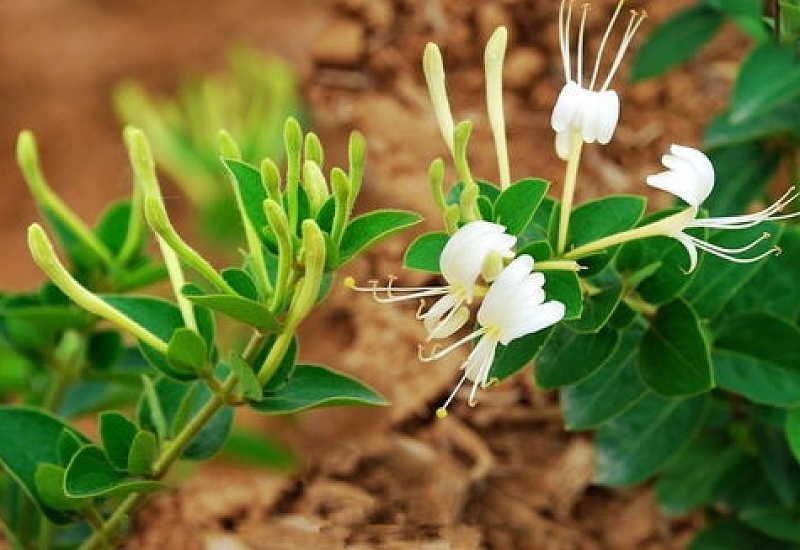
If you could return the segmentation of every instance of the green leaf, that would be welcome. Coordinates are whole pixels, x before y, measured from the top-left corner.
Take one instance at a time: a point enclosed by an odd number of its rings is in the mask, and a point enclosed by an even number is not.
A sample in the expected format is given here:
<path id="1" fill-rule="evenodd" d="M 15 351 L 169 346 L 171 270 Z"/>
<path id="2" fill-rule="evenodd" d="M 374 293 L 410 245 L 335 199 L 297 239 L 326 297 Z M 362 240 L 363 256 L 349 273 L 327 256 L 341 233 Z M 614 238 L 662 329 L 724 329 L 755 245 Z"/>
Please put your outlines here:
<path id="1" fill-rule="evenodd" d="M 793 48 L 785 47 L 768 40 L 755 48 L 741 66 L 733 92 L 730 116 L 734 124 L 759 116 L 774 106 L 788 102 L 800 96 L 800 65 L 797 64 Z"/>
<path id="2" fill-rule="evenodd" d="M 123 200 L 111 205 L 103 212 L 95 230 L 96 235 L 114 257 L 119 255 L 127 239 L 131 213 L 131 206 L 129 200 Z M 132 258 L 139 256 L 144 245 L 145 241 L 143 231 L 138 241 Z"/>
<path id="3" fill-rule="evenodd" d="M 118 470 L 123 472 L 127 470 L 128 464 L 128 457 L 132 443 L 138 431 L 138 427 L 133 422 L 123 415 L 114 411 L 106 411 L 100 414 L 100 426 L 99 430 L 104 450 L 111 464 Z"/>
<path id="4" fill-rule="evenodd" d="M 264 390 L 268 393 L 273 390 L 286 383 L 291 375 L 295 367 L 298 347 L 296 338 L 293 338 L 278 367 L 265 385 Z M 262 348 L 262 353 L 257 357 L 251 363 L 255 365 L 263 364 L 267 355 L 271 349 L 274 341 L 274 339 Z"/>
<path id="5" fill-rule="evenodd" d="M 778 245 L 782 251 L 780 255 L 770 258 L 756 273 L 729 301 L 723 314 L 727 316 L 748 311 L 758 311 L 762 313 L 769 313 L 788 319 L 798 319 L 800 315 L 800 286 L 796 272 L 797 260 L 800 256 L 800 225 L 786 225 Z"/>
<path id="6" fill-rule="evenodd" d="M 259 235 L 263 237 L 268 224 L 263 208 L 263 203 L 268 197 L 267 191 L 262 181 L 260 171 L 254 167 L 242 161 L 231 159 L 223 159 L 223 162 L 232 176 L 232 179 L 238 187 L 247 218 Z"/>
<path id="7" fill-rule="evenodd" d="M 73 432 L 68 430 L 63 430 L 58 438 L 57 445 L 58 464 L 65 466 L 69 463 L 74 455 L 86 442 Z"/>
<path id="8" fill-rule="evenodd" d="M 762 195 L 767 184 L 780 165 L 783 154 L 780 150 L 763 143 L 754 142 L 716 148 L 708 151 L 708 156 L 715 168 L 717 181 L 724 181 L 725 185 L 716 186 L 714 191 L 702 205 L 713 215 L 728 215 L 744 211 L 755 199 Z"/>
<path id="9" fill-rule="evenodd" d="M 665 72 L 690 58 L 703 46 L 711 40 L 724 21 L 724 16 L 718 11 L 702 4 L 697 4 L 682 10 L 663 23 L 648 35 L 640 47 L 633 61 L 630 78 L 635 82 L 651 78 Z"/>
<path id="10" fill-rule="evenodd" d="M 485 198 L 490 206 L 494 204 L 500 195 L 500 191 L 498 187 L 491 183 L 484 181 L 478 180 L 477 183 L 479 191 L 479 197 Z M 448 193 L 446 199 L 446 204 L 451 205 L 459 205 L 462 192 L 463 192 L 463 182 L 456 182 Z"/>
<path id="11" fill-rule="evenodd" d="M 255 301 L 259 300 L 258 291 L 253 280 L 248 272 L 243 269 L 233 268 L 227 268 L 221 271 L 222 278 L 242 297 Z"/>
<path id="12" fill-rule="evenodd" d="M 758 460 L 765 479 L 774 492 L 779 504 L 784 507 L 792 507 L 797 503 L 798 493 L 800 489 L 800 468 L 793 456 L 784 429 L 785 420 L 778 426 L 759 422 L 753 429 L 753 435 L 758 447 Z"/>
<path id="13" fill-rule="evenodd" d="M 504 380 L 515 374 L 527 366 L 539 352 L 551 333 L 552 327 L 512 340 L 507 346 L 500 344 L 497 348 L 490 371 L 489 380 Z"/>
<path id="14" fill-rule="evenodd" d="M 206 366 L 208 352 L 205 341 L 198 333 L 191 329 L 187 328 L 179 328 L 173 334 L 168 343 L 167 355 L 167 359 L 171 367 L 178 372 L 190 374 L 202 372 Z"/>
<path id="15" fill-rule="evenodd" d="M 64 487 L 66 471 L 64 467 L 53 464 L 45 463 L 40 463 L 36 469 L 34 477 L 35 486 L 40 498 L 45 505 L 55 510 L 64 512 L 75 511 L 85 507 L 88 503 L 87 499 L 77 499 L 71 498 L 65 494 Z"/>
<path id="16" fill-rule="evenodd" d="M 106 370 L 111 368 L 115 364 L 122 354 L 122 338 L 120 333 L 114 330 L 101 331 L 97 330 L 90 334 L 87 347 L 87 360 L 94 369 L 101 370 Z"/>
<path id="17" fill-rule="evenodd" d="M 540 241 L 544 241 L 548 242 L 552 245 L 557 233 L 558 213 L 558 208 L 556 208 L 556 203 L 551 197 L 544 197 L 525 230 L 518 238 L 517 246 L 520 250 L 531 242 Z"/>
<path id="18" fill-rule="evenodd" d="M 746 313 L 727 320 L 722 326 L 714 342 L 713 364 L 717 381 L 720 387 L 740 394 L 755 402 L 780 407 L 800 406 L 800 328 L 778 317 L 759 313 Z"/>
<path id="19" fill-rule="evenodd" d="M 187 285 L 182 290 L 183 295 L 194 304 L 222 313 L 236 320 L 261 331 L 272 332 L 280 330 L 280 324 L 274 314 L 264 305 L 244 297 L 224 294 L 203 294 L 197 289 Z"/>
<path id="20" fill-rule="evenodd" d="M 607 236 L 631 229 L 636 225 L 643 215 L 646 203 L 645 199 L 637 196 L 616 195 L 587 202 L 574 209 L 570 217 L 568 244 L 575 247 L 590 243 Z"/>
<path id="21" fill-rule="evenodd" d="M 659 308 L 642 341 L 639 358 L 639 371 L 644 382 L 655 392 L 664 396 L 673 397 L 693 395 L 707 391 L 714 387 L 714 379 L 708 346 L 703 336 L 699 319 L 691 307 L 679 298 Z"/>
<path id="22" fill-rule="evenodd" d="M 158 442 L 156 436 L 149 431 L 139 430 L 136 434 L 131 443 L 127 460 L 127 469 L 130 474 L 136 476 L 149 476 L 152 472 L 152 468 L 158 455 Z"/>
<path id="23" fill-rule="evenodd" d="M 231 351 L 229 365 L 232 371 L 237 377 L 240 390 L 246 399 L 260 401 L 263 397 L 263 389 L 252 367 L 235 351 Z"/>
<path id="24" fill-rule="evenodd" d="M 583 297 L 579 279 L 576 273 L 569 271 L 557 270 L 547 271 L 544 287 L 545 292 L 548 300 L 556 300 L 562 302 L 566 308 L 564 320 L 576 319 L 580 317 L 583 307 Z"/>
<path id="25" fill-rule="evenodd" d="M 342 239 L 340 250 L 340 266 L 346 263 L 358 254 L 379 241 L 401 230 L 417 224 L 422 218 L 418 214 L 410 212 L 397 210 L 379 210 L 354 218 L 346 227 Z"/>
<path id="26" fill-rule="evenodd" d="M 787 441 L 794 456 L 797 461 L 800 462 L 800 407 L 790 408 L 787 414 L 785 424 L 785 432 Z"/>
<path id="27" fill-rule="evenodd" d="M 405 253 L 403 260 L 403 264 L 405 268 L 418 270 L 433 273 L 440 273 L 440 260 L 441 254 L 450 237 L 448 234 L 439 232 L 441 233 L 429 233 L 419 236 L 410 244 Z"/>
<path id="28" fill-rule="evenodd" d="M 800 525 L 797 520 L 798 516 L 798 509 L 788 509 L 775 506 L 773 509 L 757 510 L 748 510 L 741 514 L 740 518 L 744 523 L 762 533 L 775 539 L 789 543 L 800 544 Z"/>
<path id="29" fill-rule="evenodd" d="M 537 357 L 535 375 L 537 384 L 544 389 L 552 389 L 575 383 L 589 376 L 611 357 L 619 342 L 619 333 L 612 329 L 606 328 L 595 334 L 583 334 L 577 333 L 562 325 L 556 327 Z"/>
<path id="30" fill-rule="evenodd" d="M 703 320 L 716 316 L 730 299 L 747 283 L 770 258 L 747 264 L 736 263 L 710 254 L 705 254 L 697 269 L 694 277 L 685 292 L 684 296 Z M 766 250 L 777 245 L 780 235 L 780 226 L 774 222 L 767 222 L 751 228 L 728 231 L 720 231 L 708 238 L 712 244 L 732 248 L 743 246 L 759 238 L 766 232 L 770 235 L 758 248 Z"/>
<path id="31" fill-rule="evenodd" d="M 71 523 L 72 518 L 44 504 L 39 497 L 35 482 L 35 474 L 37 466 L 42 463 L 59 464 L 59 441 L 63 431 L 71 432 L 82 444 L 88 444 L 89 440 L 57 418 L 35 409 L 18 406 L 0 406 L 0 439 L 3 443 L 0 447 L 0 462 L 6 471 L 21 487 L 42 512 L 53 522 L 57 524 Z"/>
<path id="32" fill-rule="evenodd" d="M 583 308 L 580 317 L 567 322 L 566 324 L 572 331 L 580 333 L 597 333 L 606 325 L 619 304 L 621 300 L 624 290 L 622 284 L 615 284 L 587 297 L 583 302 Z"/>
<path id="33" fill-rule="evenodd" d="M 607 360 L 592 374 L 578 383 L 560 390 L 561 401 L 566 427 L 571 430 L 584 429 L 597 426 L 623 413 L 641 398 L 647 391 L 638 374 L 638 347 L 645 331 L 645 323 L 640 319 L 622 332 L 622 341 L 612 356 Z"/>
<path id="34" fill-rule="evenodd" d="M 117 472 L 99 447 L 92 445 L 87 445 L 76 454 L 66 470 L 64 490 L 69 498 L 88 498 L 118 496 L 155 490 L 163 486 L 161 483 L 155 481 L 130 479 L 123 473 Z"/>
<path id="35" fill-rule="evenodd" d="M 271 414 L 287 414 L 320 407 L 338 406 L 385 405 L 386 401 L 375 391 L 353 378 L 318 365 L 297 365 L 292 375 L 284 385 L 266 393 L 263 401 L 252 404 L 253 408 L 260 412 Z"/>
<path id="36" fill-rule="evenodd" d="M 708 406 L 708 401 L 705 396 L 683 399 L 666 399 L 650 393 L 640 400 L 624 414 L 610 421 L 598 430 L 595 442 L 597 455 L 595 479 L 598 483 L 615 486 L 627 486 L 642 482 L 655 473 L 682 450 L 684 446 L 694 435 L 702 423 Z"/>
<path id="37" fill-rule="evenodd" d="M 724 480 L 744 459 L 744 452 L 726 434 L 702 432 L 668 465 L 668 467 L 660 476 L 654 488 L 659 507 L 666 515 L 675 516 L 687 513 L 702 506 L 713 504 L 717 488 Z"/>
<path id="38" fill-rule="evenodd" d="M 796 546 L 772 539 L 760 533 L 733 519 L 727 519 L 717 522 L 708 527 L 695 538 L 687 549 L 689 550 L 797 550 Z"/>
<path id="39" fill-rule="evenodd" d="M 720 10 L 733 19 L 736 24 L 746 33 L 755 40 L 762 41 L 769 37 L 765 28 L 764 19 L 763 6 L 759 0 L 704 0 L 706 4 Z"/>
<path id="40" fill-rule="evenodd" d="M 706 128 L 703 139 L 704 146 L 708 148 L 728 147 L 790 134 L 797 131 L 800 106 L 793 102 L 782 105 L 778 105 L 756 117 L 737 122 L 733 121 L 730 110 L 725 111 L 716 116 Z M 770 155 L 781 154 L 777 151 L 769 151 Z"/>
<path id="41" fill-rule="evenodd" d="M 549 183 L 541 179 L 524 179 L 518 181 L 500 193 L 494 205 L 494 222 L 506 227 L 506 232 L 512 235 L 520 235 L 529 224 L 546 193 L 549 187 Z"/>

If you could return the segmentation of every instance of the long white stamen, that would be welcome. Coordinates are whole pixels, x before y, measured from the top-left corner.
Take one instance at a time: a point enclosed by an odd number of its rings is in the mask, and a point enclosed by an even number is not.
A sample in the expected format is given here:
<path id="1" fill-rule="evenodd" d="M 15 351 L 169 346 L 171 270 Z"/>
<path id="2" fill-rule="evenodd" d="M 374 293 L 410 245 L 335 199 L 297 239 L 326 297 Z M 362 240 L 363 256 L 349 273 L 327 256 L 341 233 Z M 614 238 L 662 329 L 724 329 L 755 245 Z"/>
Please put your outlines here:
<path id="1" fill-rule="evenodd" d="M 593 90 L 598 74 L 602 56 L 607 42 L 610 36 L 612 30 L 621 10 L 624 0 L 622 0 L 617 5 L 609 23 L 603 36 L 597 53 L 592 76 L 589 87 L 589 90 Z"/>
<path id="2" fill-rule="evenodd" d="M 625 32 L 616 56 L 606 79 L 599 91 L 604 91 L 608 89 L 613 78 L 616 73 L 629 46 L 639 27 L 647 17 L 646 12 L 637 13 L 632 11 L 632 15 Z"/>
<path id="3" fill-rule="evenodd" d="M 465 372 L 460 378 L 458 382 L 453 390 L 445 402 L 436 412 L 437 417 L 442 418 L 447 417 L 447 409 L 467 379 L 467 373 Z"/>
<path id="4" fill-rule="evenodd" d="M 583 54 L 584 46 L 585 26 L 588 12 L 590 7 L 589 4 L 584 4 L 582 8 L 582 12 L 578 35 L 578 40 L 576 56 L 577 57 L 576 62 L 577 67 L 576 78 L 577 84 L 581 87 L 583 87 Z"/>
<path id="5" fill-rule="evenodd" d="M 774 247 L 753 257 L 743 258 L 732 255 L 738 253 L 748 250 L 770 236 L 765 234 L 755 241 L 744 247 L 735 249 L 731 249 L 712 244 L 690 236 L 691 242 L 698 248 L 729 261 L 737 263 L 750 263 L 758 261 L 768 256 L 780 253 L 780 248 Z"/>
<path id="6" fill-rule="evenodd" d="M 562 64 L 564 68 L 565 76 L 565 82 L 572 82 L 571 67 L 570 38 L 570 25 L 573 0 L 562 0 L 559 15 L 559 37 L 562 60 Z"/>
<path id="7" fill-rule="evenodd" d="M 421 344 L 418 348 L 418 359 L 424 362 L 430 362 L 442 358 L 460 346 L 483 335 L 487 329 L 481 328 L 462 338 L 453 344 L 444 348 L 444 349 L 439 350 L 437 345 L 433 346 L 430 354 L 426 355 L 424 353 L 424 348 Z"/>
<path id="8" fill-rule="evenodd" d="M 744 215 L 713 218 L 699 219 L 692 223 L 691 227 L 704 227 L 718 229 L 743 229 L 752 227 L 764 221 L 769 220 L 776 221 L 800 216 L 800 212 L 791 213 L 779 215 L 774 215 L 782 210 L 800 196 L 800 193 L 796 192 L 793 186 L 772 205 L 758 212 Z"/>
<path id="9" fill-rule="evenodd" d="M 353 290 L 372 293 L 375 300 L 380 303 L 389 303 L 422 298 L 432 296 L 437 296 L 448 293 L 450 287 L 394 287 L 392 283 L 395 279 L 389 277 L 389 284 L 384 287 L 377 286 L 378 281 L 372 280 L 369 287 L 358 287 L 352 277 L 347 277 L 344 281 L 344 285 Z M 394 296 L 395 292 L 407 293 L 400 296 Z M 385 292 L 387 297 L 382 297 L 377 293 Z"/>

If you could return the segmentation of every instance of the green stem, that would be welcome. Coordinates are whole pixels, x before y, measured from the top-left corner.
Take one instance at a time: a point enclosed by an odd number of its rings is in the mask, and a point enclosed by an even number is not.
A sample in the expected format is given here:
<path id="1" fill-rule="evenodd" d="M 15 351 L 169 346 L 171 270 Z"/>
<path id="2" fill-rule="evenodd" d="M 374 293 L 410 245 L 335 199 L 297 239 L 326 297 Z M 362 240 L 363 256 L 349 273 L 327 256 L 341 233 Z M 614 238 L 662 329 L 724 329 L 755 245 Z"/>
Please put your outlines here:
<path id="1" fill-rule="evenodd" d="M 559 228 L 557 244 L 557 251 L 559 255 L 563 254 L 566 248 L 569 223 L 577 180 L 578 169 L 579 167 L 583 142 L 581 135 L 578 131 L 572 131 L 569 157 L 568 155 L 565 179 L 560 212 Z"/>
<path id="2" fill-rule="evenodd" d="M 274 342 L 267 357 L 258 372 L 258 379 L 262 387 L 268 382 L 283 360 L 288 350 L 294 336 L 294 331 L 285 331 L 280 333 Z"/>

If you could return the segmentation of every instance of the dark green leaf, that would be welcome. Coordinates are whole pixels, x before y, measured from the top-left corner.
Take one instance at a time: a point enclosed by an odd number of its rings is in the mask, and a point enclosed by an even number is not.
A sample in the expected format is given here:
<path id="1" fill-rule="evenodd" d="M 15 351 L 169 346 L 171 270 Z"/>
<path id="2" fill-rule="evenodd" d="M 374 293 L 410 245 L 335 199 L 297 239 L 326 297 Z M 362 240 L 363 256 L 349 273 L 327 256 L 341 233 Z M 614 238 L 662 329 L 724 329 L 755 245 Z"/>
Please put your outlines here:
<path id="1" fill-rule="evenodd" d="M 656 497 L 661 510 L 671 516 L 684 514 L 702 506 L 713 504 L 717 488 L 726 476 L 745 459 L 743 451 L 728 437 L 723 434 L 702 432 L 674 459 L 660 476 L 655 486 Z"/>
<path id="2" fill-rule="evenodd" d="M 428 233 L 418 237 L 410 244 L 405 253 L 403 263 L 405 268 L 418 270 L 433 273 L 440 273 L 440 256 L 450 236 L 445 233 Z"/>
<path id="3" fill-rule="evenodd" d="M 713 215 L 729 215 L 744 211 L 754 200 L 762 194 L 767 184 L 780 165 L 782 154 L 780 150 L 758 142 L 752 142 L 712 149 L 707 154 L 715 168 L 717 180 L 726 184 L 716 186 L 713 192 L 702 205 Z"/>
<path id="4" fill-rule="evenodd" d="M 129 200 L 123 200 L 112 205 L 104 211 L 95 229 L 95 233 L 98 238 L 114 256 L 118 256 L 122 249 L 124 244 L 127 239 L 131 213 L 131 208 Z M 144 233 L 142 233 L 136 247 L 136 251 L 132 257 L 134 258 L 139 255 L 144 244 Z"/>
<path id="5" fill-rule="evenodd" d="M 733 519 L 727 519 L 713 524 L 698 535 L 690 545 L 687 550 L 797 550 L 796 546 L 772 539 L 756 531 Z"/>
<path id="6" fill-rule="evenodd" d="M 513 340 L 506 346 L 499 344 L 490 370 L 489 380 L 495 379 L 501 381 L 517 373 L 531 362 L 539 352 L 550 334 L 552 327 Z"/>
<path id="7" fill-rule="evenodd" d="M 732 121 L 736 123 L 759 116 L 774 106 L 788 102 L 800 96 L 800 66 L 797 62 L 793 48 L 784 47 L 771 41 L 767 41 L 755 48 L 741 66 L 734 89 L 730 116 Z"/>
<path id="8" fill-rule="evenodd" d="M 478 180 L 477 183 L 479 190 L 479 197 L 485 198 L 490 205 L 495 203 L 500 194 L 500 189 L 491 183 Z M 457 181 L 450 190 L 447 195 L 446 202 L 449 205 L 459 205 L 461 194 L 463 190 L 463 183 Z"/>
<path id="9" fill-rule="evenodd" d="M 798 510 L 783 508 L 776 506 L 774 508 L 763 510 L 753 510 L 747 511 L 740 515 L 740 518 L 744 523 L 762 533 L 775 539 L 789 543 L 800 544 L 800 523 L 798 523 Z"/>
<path id="10" fill-rule="evenodd" d="M 253 408 L 263 413 L 276 414 L 288 414 L 314 408 L 332 406 L 385 405 L 386 401 L 376 392 L 353 378 L 317 365 L 297 365 L 292 375 L 286 383 L 273 391 L 266 393 L 263 401 L 252 404 Z"/>
<path id="11" fill-rule="evenodd" d="M 787 413 L 785 424 L 785 433 L 788 444 L 796 460 L 800 463 L 800 408 L 791 408 Z"/>
<path id="12" fill-rule="evenodd" d="M 378 210 L 356 217 L 346 227 L 342 239 L 340 251 L 340 265 L 345 264 L 359 253 L 381 240 L 403 229 L 413 226 L 421 221 L 421 217 L 415 213 L 397 210 Z"/>
<path id="13" fill-rule="evenodd" d="M 293 339 L 279 365 L 264 387 L 265 391 L 269 392 L 286 383 L 294 370 L 297 357 L 297 340 Z M 274 341 L 273 338 L 262 350 L 262 354 L 250 363 L 256 365 L 263 364 L 267 355 L 271 349 Z"/>
<path id="14" fill-rule="evenodd" d="M 697 4 L 682 10 L 663 23 L 648 35 L 638 51 L 633 61 L 630 78 L 634 81 L 641 81 L 661 74 L 692 57 L 698 50 L 711 40 L 724 21 L 724 16 L 718 11 L 702 4 Z"/>
<path id="15" fill-rule="evenodd" d="M 547 271 L 544 288 L 548 300 L 556 300 L 562 302 L 566 308 L 564 320 L 576 319 L 581 316 L 583 305 L 583 297 L 581 289 L 580 282 L 576 273 L 569 271 L 557 270 Z"/>
<path id="16" fill-rule="evenodd" d="M 517 246 L 521 249 L 530 243 L 536 241 L 546 241 L 552 243 L 548 238 L 552 237 L 554 241 L 557 232 L 558 212 L 555 201 L 549 197 L 544 197 L 525 230 L 518 238 Z M 539 259 L 536 255 L 534 259 Z"/>
<path id="17" fill-rule="evenodd" d="M 800 406 L 800 328 L 780 318 L 767 314 L 749 313 L 740 315 L 728 320 L 723 324 L 714 344 L 713 360 L 716 378 L 720 387 L 740 394 L 755 402 L 780 407 Z"/>
<path id="18" fill-rule="evenodd" d="M 737 123 L 733 121 L 729 110 L 723 112 L 715 117 L 706 129 L 703 139 L 704 146 L 708 148 L 728 147 L 771 138 L 793 133 L 797 130 L 800 113 L 800 106 L 795 101 L 782 105 L 778 105 L 758 116 Z M 771 152 L 770 156 L 780 154 L 780 150 Z"/>
<path id="19" fill-rule="evenodd" d="M 232 179 L 238 187 L 246 215 L 253 227 L 263 239 L 265 229 L 268 224 L 263 208 L 263 203 L 269 197 L 262 181 L 260 172 L 254 167 L 244 162 L 232 159 L 224 159 L 223 162 L 233 177 Z"/>
<path id="20" fill-rule="evenodd" d="M 114 411 L 106 411 L 100 414 L 100 426 L 99 430 L 104 450 L 111 464 L 118 470 L 124 472 L 128 466 L 128 457 L 133 440 L 139 430 L 133 422 L 123 415 Z"/>
<path id="21" fill-rule="evenodd" d="M 501 193 L 494 205 L 494 222 L 506 227 L 506 232 L 512 235 L 519 235 L 527 227 L 539 205 L 546 194 L 550 183 L 540 179 L 524 179 L 516 182 Z"/>
<path id="22" fill-rule="evenodd" d="M 615 284 L 587 297 L 583 302 L 583 309 L 580 317 L 566 323 L 572 331 L 582 333 L 597 333 L 604 327 L 616 309 L 619 304 L 623 294 L 623 288 L 621 284 Z"/>
<path id="23" fill-rule="evenodd" d="M 74 455 L 85 443 L 83 439 L 82 439 L 72 431 L 64 430 L 59 436 L 57 443 L 58 464 L 65 466 L 69 463 Z"/>
<path id="24" fill-rule="evenodd" d="M 612 329 L 606 328 L 595 334 L 583 334 L 577 333 L 561 325 L 556 327 L 537 357 L 535 373 L 537 384 L 544 389 L 552 389 L 578 382 L 593 373 L 606 361 L 611 357 L 619 342 L 619 333 Z"/>
<path id="25" fill-rule="evenodd" d="M 753 430 L 753 435 L 758 447 L 758 459 L 765 478 L 777 497 L 776 505 L 779 504 L 784 507 L 792 507 L 797 503 L 798 491 L 800 491 L 800 468 L 792 455 L 783 427 L 783 421 L 779 426 L 775 426 L 759 423 Z"/>
<path id="26" fill-rule="evenodd" d="M 653 391 L 664 396 L 675 397 L 692 395 L 710 390 L 714 385 L 713 373 L 707 344 L 703 336 L 699 320 L 691 307 L 682 300 L 678 299 L 659 308 L 651 324 L 642 341 L 639 359 L 639 371 L 644 381 Z"/>
<path id="27" fill-rule="evenodd" d="M 87 354 L 87 358 L 92 367 L 99 370 L 105 370 L 109 369 L 115 364 L 122 354 L 122 338 L 119 332 L 113 330 L 103 331 L 98 330 L 91 333 L 88 341 Z"/>
<path id="28" fill-rule="evenodd" d="M 233 296 L 225 294 L 215 294 L 211 295 L 198 293 L 197 289 L 186 286 L 183 290 L 183 295 L 193 303 L 224 314 L 234 319 L 261 331 L 273 332 L 280 329 L 280 325 L 275 316 L 268 308 L 258 302 L 239 296 Z"/>
<path id="29" fill-rule="evenodd" d="M 650 393 L 640 400 L 624 414 L 610 421 L 599 429 L 595 441 L 597 456 L 595 478 L 598 483 L 616 486 L 627 486 L 642 482 L 655 473 L 682 450 L 683 446 L 692 438 L 702 423 L 707 409 L 708 401 L 705 396 L 683 399 L 666 399 Z"/>
<path id="30" fill-rule="evenodd" d="M 629 408 L 647 392 L 638 374 L 638 347 L 645 330 L 645 323 L 640 319 L 622 332 L 622 340 L 615 353 L 590 376 L 575 385 L 564 388 L 561 392 L 561 402 L 567 428 L 573 430 L 590 428 L 601 424 L 621 414 Z"/>
<path id="31" fill-rule="evenodd" d="M 746 264 L 737 263 L 709 254 L 705 254 L 697 269 L 694 277 L 685 292 L 685 296 L 702 320 L 716 316 L 728 302 L 764 264 L 773 258 L 768 258 L 760 261 Z M 732 231 L 720 231 L 710 237 L 709 241 L 713 244 L 725 247 L 740 247 L 758 239 L 766 232 L 771 235 L 759 246 L 759 250 L 766 250 L 777 245 L 780 234 L 780 228 L 776 222 L 767 222 L 751 228 Z"/>
<path id="32" fill-rule="evenodd" d="M 86 445 L 73 458 L 66 471 L 65 486 L 66 495 L 71 498 L 87 498 L 117 496 L 123 496 L 134 492 L 138 493 L 158 489 L 163 485 L 157 481 L 129 479 L 125 474 L 116 471 L 103 452 L 99 447 L 92 445 Z"/>
<path id="33" fill-rule="evenodd" d="M 87 439 L 57 418 L 35 409 L 16 406 L 0 406 L 0 440 L 4 442 L 0 446 L 0 462 L 6 471 L 23 489 L 45 515 L 57 525 L 72 522 L 70 517 L 43 504 L 39 498 L 35 483 L 35 474 L 37 466 L 42 463 L 59 464 L 58 442 L 63 431 L 69 431 L 84 444 L 90 443 Z"/>
<path id="34" fill-rule="evenodd" d="M 198 333 L 191 329 L 187 328 L 177 328 L 168 342 L 167 359 L 171 367 L 176 371 L 183 373 L 189 374 L 202 372 L 206 366 L 207 356 L 208 352 L 205 341 Z"/>

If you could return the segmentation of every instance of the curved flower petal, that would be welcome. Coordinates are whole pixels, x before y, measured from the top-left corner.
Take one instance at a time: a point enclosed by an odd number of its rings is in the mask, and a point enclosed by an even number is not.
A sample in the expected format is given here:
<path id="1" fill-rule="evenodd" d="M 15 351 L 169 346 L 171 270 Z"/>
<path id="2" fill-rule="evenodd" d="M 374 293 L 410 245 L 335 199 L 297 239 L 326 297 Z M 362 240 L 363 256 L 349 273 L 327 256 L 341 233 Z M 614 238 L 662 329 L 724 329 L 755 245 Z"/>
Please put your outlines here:
<path id="1" fill-rule="evenodd" d="M 713 166 L 707 156 L 697 149 L 673 144 L 670 148 L 670 153 L 663 156 L 661 161 L 668 170 L 655 175 L 648 176 L 646 180 L 648 185 L 674 194 L 692 206 L 697 207 L 708 197 L 713 189 L 715 177 Z"/>

